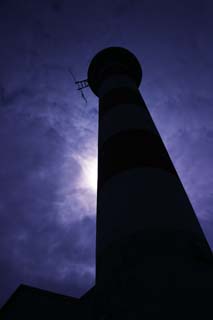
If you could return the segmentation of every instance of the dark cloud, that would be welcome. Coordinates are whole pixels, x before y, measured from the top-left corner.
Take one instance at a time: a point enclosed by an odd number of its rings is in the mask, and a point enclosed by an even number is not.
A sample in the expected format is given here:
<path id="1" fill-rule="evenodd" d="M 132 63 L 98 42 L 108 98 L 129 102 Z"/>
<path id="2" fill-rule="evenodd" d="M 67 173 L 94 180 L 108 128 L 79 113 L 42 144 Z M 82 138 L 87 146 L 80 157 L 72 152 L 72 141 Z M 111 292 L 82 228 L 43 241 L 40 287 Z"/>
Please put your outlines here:
<path id="1" fill-rule="evenodd" d="M 1 283 L 14 290 L 14 274 L 16 279 L 15 286 L 23 282 L 46 289 L 51 289 L 57 292 L 63 292 L 70 295 L 81 295 L 85 289 L 93 284 L 94 272 L 94 241 L 91 240 L 90 234 L 95 232 L 94 221 L 88 218 L 72 224 L 70 228 L 63 228 L 53 221 L 55 219 L 44 217 L 42 220 L 38 211 L 37 213 L 38 217 L 31 218 L 32 222 L 26 221 L 22 222 L 21 226 L 13 224 L 7 232 L 8 233 L 7 240 L 6 249 L 3 253 L 4 259 L 1 258 Z M 80 228 L 81 234 L 78 233 Z M 2 242 L 2 234 L 1 236 L 1 244 Z"/>
<path id="2" fill-rule="evenodd" d="M 57 0 L 59 1 L 53 0 L 55 1 L 51 1 L 51 6 L 53 11 L 57 13 L 61 13 L 61 12 L 63 9 L 63 1 L 61 0 Z"/>

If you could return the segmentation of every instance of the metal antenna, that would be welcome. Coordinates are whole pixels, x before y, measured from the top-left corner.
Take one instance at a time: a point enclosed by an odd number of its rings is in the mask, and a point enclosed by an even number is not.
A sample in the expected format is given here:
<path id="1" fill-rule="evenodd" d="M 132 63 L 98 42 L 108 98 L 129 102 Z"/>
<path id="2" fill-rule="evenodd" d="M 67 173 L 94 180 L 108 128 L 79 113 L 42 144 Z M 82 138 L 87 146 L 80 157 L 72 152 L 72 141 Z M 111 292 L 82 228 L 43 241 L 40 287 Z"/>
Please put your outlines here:
<path id="1" fill-rule="evenodd" d="M 76 85 L 78 86 L 77 89 L 78 90 L 81 92 L 81 95 L 87 105 L 87 100 L 83 92 L 83 88 L 84 89 L 89 86 L 88 83 L 87 79 L 79 81 L 76 81 L 76 79 L 70 67 L 68 70 L 68 71 L 71 75 Z"/>

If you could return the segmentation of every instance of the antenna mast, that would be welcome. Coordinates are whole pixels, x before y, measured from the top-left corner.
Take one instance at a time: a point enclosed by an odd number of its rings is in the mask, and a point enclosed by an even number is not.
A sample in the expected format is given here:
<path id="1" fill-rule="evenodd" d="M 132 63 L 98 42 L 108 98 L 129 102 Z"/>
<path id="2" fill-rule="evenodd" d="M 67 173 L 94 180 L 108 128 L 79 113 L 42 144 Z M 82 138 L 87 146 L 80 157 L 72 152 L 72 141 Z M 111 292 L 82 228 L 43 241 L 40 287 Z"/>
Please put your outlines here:
<path id="1" fill-rule="evenodd" d="M 88 82 L 88 80 L 86 79 L 78 81 L 76 81 L 76 79 L 70 67 L 68 70 L 68 71 L 71 75 L 75 83 L 78 86 L 77 89 L 78 90 L 82 93 L 81 94 L 82 97 L 85 101 L 87 105 L 87 100 L 82 90 L 88 87 L 89 87 Z"/>

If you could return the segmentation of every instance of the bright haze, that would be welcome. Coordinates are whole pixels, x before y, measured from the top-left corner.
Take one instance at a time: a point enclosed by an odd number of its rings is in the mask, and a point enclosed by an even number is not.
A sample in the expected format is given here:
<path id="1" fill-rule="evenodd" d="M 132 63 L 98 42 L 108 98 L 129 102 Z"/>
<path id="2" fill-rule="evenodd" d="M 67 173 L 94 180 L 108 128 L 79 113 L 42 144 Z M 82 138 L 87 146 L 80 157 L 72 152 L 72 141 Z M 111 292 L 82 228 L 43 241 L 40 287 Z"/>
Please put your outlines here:
<path id="1" fill-rule="evenodd" d="M 20 283 L 72 296 L 79 297 L 95 283 L 95 257 L 97 149 L 98 100 L 89 89 L 85 89 L 87 104 L 76 89 L 69 68 L 78 80 L 86 79 L 89 62 L 98 51 L 109 46 L 121 46 L 130 50 L 138 57 L 143 69 L 143 79 L 140 90 L 177 170 L 210 245 L 213 247 L 213 120 L 213 43 L 212 39 L 213 23 L 213 1 L 195 1 L 109 0 L 105 1 L 33 0 L 0 0 L 0 206 L 0 305 L 4 303 Z"/>

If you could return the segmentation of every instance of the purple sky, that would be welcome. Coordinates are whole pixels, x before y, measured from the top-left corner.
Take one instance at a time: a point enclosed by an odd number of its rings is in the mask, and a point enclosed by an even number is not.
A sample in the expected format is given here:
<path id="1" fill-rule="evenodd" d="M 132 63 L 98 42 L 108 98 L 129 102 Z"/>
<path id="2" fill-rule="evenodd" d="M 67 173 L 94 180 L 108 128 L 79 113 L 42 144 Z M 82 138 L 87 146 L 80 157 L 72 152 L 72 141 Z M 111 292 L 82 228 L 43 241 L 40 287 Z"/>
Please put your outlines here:
<path id="1" fill-rule="evenodd" d="M 85 90 L 87 106 L 77 91 L 67 70 L 70 66 L 78 79 L 86 78 L 89 62 L 98 51 L 109 46 L 124 46 L 135 54 L 143 66 L 143 81 L 140 89 L 187 192 L 211 247 L 213 248 L 213 172 L 212 168 L 213 150 L 213 45 L 212 39 L 213 25 L 213 4 L 211 0 L 190 1 L 118 0 L 108 1 L 33 0 L 0 0 L 0 180 L 0 304 L 1 306 L 21 282 L 44 289 L 78 297 L 94 284 L 95 270 L 95 237 L 96 193 L 87 177 L 94 167 L 97 151 L 97 124 L 98 100 L 89 89 Z"/>

